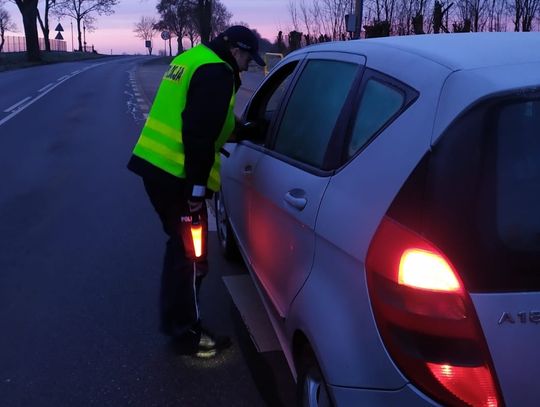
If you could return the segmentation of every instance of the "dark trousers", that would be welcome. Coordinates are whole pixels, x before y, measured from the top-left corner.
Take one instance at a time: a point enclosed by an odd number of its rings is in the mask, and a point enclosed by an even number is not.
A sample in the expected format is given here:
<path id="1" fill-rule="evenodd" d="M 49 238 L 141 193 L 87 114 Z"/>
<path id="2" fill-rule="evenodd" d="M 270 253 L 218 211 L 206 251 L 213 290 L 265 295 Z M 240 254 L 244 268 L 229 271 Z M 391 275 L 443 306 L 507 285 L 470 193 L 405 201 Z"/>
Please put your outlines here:
<path id="1" fill-rule="evenodd" d="M 169 238 L 166 244 L 161 280 L 160 305 L 161 329 L 163 333 L 176 337 L 181 337 L 199 325 L 200 317 L 198 295 L 202 280 L 208 271 L 208 263 L 205 256 L 200 260 L 194 261 L 187 258 L 182 237 L 182 227 L 187 226 L 181 222 L 181 217 L 189 215 L 189 210 L 187 206 L 187 192 L 177 188 L 174 189 L 159 183 L 145 180 L 144 185 L 151 202 L 159 216 L 165 232 Z M 201 216 L 204 238 L 207 242 L 207 210 L 204 203 Z"/>

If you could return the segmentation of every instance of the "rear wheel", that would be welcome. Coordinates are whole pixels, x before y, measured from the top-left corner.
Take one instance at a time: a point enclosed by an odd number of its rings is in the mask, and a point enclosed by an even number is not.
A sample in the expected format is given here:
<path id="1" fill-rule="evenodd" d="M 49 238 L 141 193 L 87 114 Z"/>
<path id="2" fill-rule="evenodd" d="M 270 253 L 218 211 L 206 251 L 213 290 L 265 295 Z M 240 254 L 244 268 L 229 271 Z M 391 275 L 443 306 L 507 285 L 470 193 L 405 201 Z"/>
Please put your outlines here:
<path id="1" fill-rule="evenodd" d="M 298 373 L 297 392 L 297 396 L 298 406 L 307 407 L 332 407 L 333 405 L 326 382 L 319 366 L 315 358 L 312 354 L 308 353 L 304 357 Z"/>
<path id="2" fill-rule="evenodd" d="M 238 250 L 228 218 L 222 198 L 221 190 L 220 192 L 216 193 L 214 197 L 216 217 L 217 234 L 223 256 L 227 259 L 233 260 L 238 258 Z"/>

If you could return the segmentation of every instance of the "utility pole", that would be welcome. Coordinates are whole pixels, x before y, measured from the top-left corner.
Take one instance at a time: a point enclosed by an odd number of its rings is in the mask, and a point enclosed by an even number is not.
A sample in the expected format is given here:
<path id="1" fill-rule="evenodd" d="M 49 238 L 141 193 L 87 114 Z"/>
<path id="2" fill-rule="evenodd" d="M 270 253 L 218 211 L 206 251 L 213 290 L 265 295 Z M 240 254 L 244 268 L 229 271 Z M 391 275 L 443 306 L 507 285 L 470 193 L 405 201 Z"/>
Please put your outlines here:
<path id="1" fill-rule="evenodd" d="M 362 23 L 363 13 L 363 0 L 355 0 L 355 7 L 356 25 L 356 29 L 354 35 L 354 39 L 359 39 L 361 34 Z"/>
<path id="2" fill-rule="evenodd" d="M 73 27 L 73 23 L 74 22 L 70 21 L 71 25 L 71 36 L 72 42 L 71 40 L 72 44 L 72 52 L 74 52 L 74 40 Z"/>

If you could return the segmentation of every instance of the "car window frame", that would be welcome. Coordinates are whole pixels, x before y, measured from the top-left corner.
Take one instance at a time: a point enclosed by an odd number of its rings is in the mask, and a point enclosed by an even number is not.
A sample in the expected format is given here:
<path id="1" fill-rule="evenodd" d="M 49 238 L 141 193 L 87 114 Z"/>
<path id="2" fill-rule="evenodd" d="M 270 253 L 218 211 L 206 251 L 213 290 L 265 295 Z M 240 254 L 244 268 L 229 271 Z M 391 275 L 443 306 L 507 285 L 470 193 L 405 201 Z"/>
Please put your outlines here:
<path id="1" fill-rule="evenodd" d="M 341 128 L 341 123 L 352 99 L 356 92 L 356 87 L 360 85 L 367 58 L 363 55 L 354 53 L 334 51 L 318 51 L 316 52 L 308 52 L 297 67 L 284 98 L 281 108 L 268 134 L 269 140 L 265 152 L 266 154 L 312 174 L 320 176 L 330 176 L 335 172 L 336 168 L 334 163 L 327 160 L 328 152 L 329 148 L 335 146 L 334 139 L 336 136 L 336 131 Z M 344 104 L 338 116 L 330 137 L 325 156 L 325 159 L 322 168 L 315 167 L 277 152 L 274 150 L 275 140 L 286 109 L 292 94 L 301 75 L 308 63 L 313 60 L 325 60 L 357 64 L 357 69 L 348 94 Z"/>
<path id="2" fill-rule="evenodd" d="M 338 157 L 331 158 L 339 163 L 337 165 L 339 171 L 358 156 L 382 133 L 416 101 L 420 95 L 419 91 L 401 81 L 382 72 L 366 67 L 353 102 L 348 106 L 347 113 L 348 117 L 344 121 L 346 122 L 345 126 L 340 133 L 342 136 L 342 140 L 336 140 L 337 144 L 341 144 L 341 149 Z M 384 125 L 375 132 L 350 158 L 347 151 L 352 138 L 359 107 L 365 92 L 367 85 L 370 80 L 375 80 L 399 91 L 404 94 L 404 101 L 400 109 L 393 114 L 384 124 Z"/>
<path id="3" fill-rule="evenodd" d="M 249 116 L 253 109 L 261 108 L 260 103 L 268 94 L 258 97 L 257 92 L 264 91 L 265 87 L 274 88 L 273 94 L 277 88 L 275 88 L 276 82 L 282 83 L 282 80 L 277 79 L 287 67 L 294 63 L 297 63 L 290 75 L 291 79 L 287 88 L 283 96 L 283 100 L 279 108 L 269 124 L 264 143 L 258 143 L 248 139 L 242 140 L 239 143 L 264 152 L 268 151 L 268 146 L 269 142 L 272 138 L 276 123 L 281 116 L 292 88 L 292 84 L 296 82 L 299 74 L 303 68 L 305 56 L 304 54 L 299 54 L 294 57 L 280 63 L 263 81 L 255 93 L 250 99 L 243 112 L 241 120 L 244 123 L 250 120 Z M 254 106 L 254 104 L 259 104 L 259 106 Z"/>

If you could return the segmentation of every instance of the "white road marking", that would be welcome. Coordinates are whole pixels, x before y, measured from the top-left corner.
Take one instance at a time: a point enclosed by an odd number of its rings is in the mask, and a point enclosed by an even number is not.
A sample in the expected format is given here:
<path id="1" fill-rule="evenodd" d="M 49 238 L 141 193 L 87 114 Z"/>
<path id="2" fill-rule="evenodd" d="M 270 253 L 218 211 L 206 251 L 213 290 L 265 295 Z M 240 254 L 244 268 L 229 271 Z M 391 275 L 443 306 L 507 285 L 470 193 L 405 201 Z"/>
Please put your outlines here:
<path id="1" fill-rule="evenodd" d="M 28 101 L 28 100 L 33 99 L 30 97 L 26 97 L 26 98 L 11 106 L 5 110 L 4 111 L 5 113 L 9 113 L 15 110 L 21 105 Z"/>
<path id="2" fill-rule="evenodd" d="M 54 85 L 53 83 L 49 83 L 49 84 L 42 88 L 37 91 L 40 92 L 41 92 Z"/>
<path id="3" fill-rule="evenodd" d="M 7 116 L 0 121 L 0 126 L 7 122 L 43 97 L 54 89 L 59 86 L 66 80 L 70 78 L 70 76 L 65 76 L 57 80 L 57 83 L 50 87 L 46 90 L 41 93 L 31 100 L 31 97 L 27 97 L 27 98 L 6 110 L 3 112 L 13 112 Z M 89 69 L 93 69 L 104 64 L 111 63 L 111 62 L 98 63 L 100 64 L 91 65 L 81 70 L 79 73 L 81 73 Z M 16 110 L 16 108 L 30 99 L 30 101 L 22 107 Z M 74 73 L 71 77 L 76 76 Z"/>

